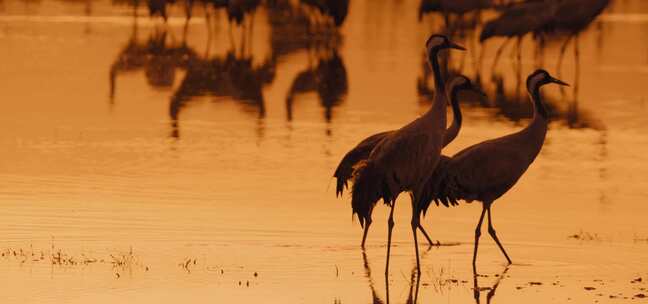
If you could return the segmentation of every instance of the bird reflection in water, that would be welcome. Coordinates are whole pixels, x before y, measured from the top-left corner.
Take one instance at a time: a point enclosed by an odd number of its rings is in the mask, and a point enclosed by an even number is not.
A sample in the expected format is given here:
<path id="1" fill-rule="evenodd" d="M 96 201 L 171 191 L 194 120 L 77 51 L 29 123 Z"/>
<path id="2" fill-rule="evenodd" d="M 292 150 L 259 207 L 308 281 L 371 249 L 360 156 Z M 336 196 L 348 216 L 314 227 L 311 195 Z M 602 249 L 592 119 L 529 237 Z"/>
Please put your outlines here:
<path id="1" fill-rule="evenodd" d="M 332 108 L 340 103 L 345 97 L 348 91 L 348 84 L 346 70 L 342 59 L 335 49 L 332 54 L 320 56 L 317 65 L 308 67 L 297 75 L 293 81 L 286 98 L 287 117 L 288 121 L 292 121 L 293 117 L 293 113 L 292 109 L 296 98 L 298 99 L 300 95 L 311 92 L 316 92 L 324 109 L 324 115 L 326 122 L 330 122 L 332 118 Z"/>
<path id="2" fill-rule="evenodd" d="M 115 97 L 117 84 L 116 85 L 117 77 L 121 74 L 131 73 L 144 69 L 148 84 L 155 89 L 170 89 L 175 79 L 176 71 L 179 68 L 185 69 L 191 59 L 197 57 L 196 53 L 184 43 L 174 45 L 167 42 L 167 30 L 159 29 L 153 32 L 145 42 L 138 41 L 138 34 L 137 25 L 134 24 L 133 31 L 130 39 L 117 56 L 110 69 L 110 101 L 113 105 Z"/>
<path id="3" fill-rule="evenodd" d="M 493 275 L 496 277 L 495 283 L 489 286 L 479 285 L 479 275 L 473 275 L 473 297 L 475 300 L 476 304 L 481 304 L 481 293 L 486 291 L 486 303 L 490 304 L 493 299 L 498 288 L 503 279 L 507 277 L 509 266 L 506 266 L 501 273 Z M 371 293 L 371 304 L 390 304 L 389 293 L 389 287 L 388 276 L 386 276 L 385 287 L 386 285 L 385 300 L 381 299 L 381 298 L 376 290 L 376 285 L 373 279 L 370 264 L 369 264 L 366 252 L 362 250 L 363 265 Z M 418 303 L 418 299 L 420 287 L 420 276 L 416 276 L 416 266 L 413 266 L 409 279 L 409 290 L 407 299 L 405 301 L 406 304 L 413 304 Z M 422 257 L 426 256 L 430 251 L 429 247 L 427 251 L 423 252 Z"/>
<path id="4" fill-rule="evenodd" d="M 110 68 L 110 102 L 114 105 L 118 76 L 122 74 L 144 70 L 148 84 L 155 89 L 169 89 L 173 86 L 178 68 L 185 70 L 185 75 L 170 99 L 169 113 L 172 125 L 171 137 L 179 138 L 179 117 L 181 112 L 188 104 L 199 96 L 228 97 L 243 104 L 245 111 L 252 108 L 258 118 L 263 118 L 265 114 L 265 107 L 262 88 L 274 80 L 275 72 L 275 65 L 271 60 L 267 60 L 258 66 L 253 65 L 253 57 L 248 54 L 238 54 L 233 49 L 220 56 L 202 57 L 184 42 L 177 44 L 169 43 L 167 37 L 167 31 L 163 28 L 159 28 L 153 31 L 146 42 L 139 42 L 137 26 L 135 21 L 131 37 Z"/>
<path id="5" fill-rule="evenodd" d="M 481 304 L 481 292 L 487 291 L 486 298 L 486 304 L 490 304 L 500 283 L 506 276 L 509 266 L 506 266 L 500 275 L 495 275 L 497 279 L 492 286 L 486 287 L 480 287 L 478 281 L 479 276 L 475 275 L 473 277 L 473 293 L 476 304 Z"/>
<path id="6" fill-rule="evenodd" d="M 385 293 L 386 301 L 383 301 L 378 294 L 376 290 L 375 284 L 371 272 L 371 268 L 365 251 L 363 249 L 362 253 L 364 270 L 365 270 L 365 276 L 367 277 L 370 289 L 371 290 L 372 304 L 390 304 L 389 289 L 389 275 L 387 272 L 385 275 Z M 405 302 L 407 304 L 412 304 L 417 303 L 418 296 L 419 292 L 420 282 L 420 276 L 417 276 L 417 268 L 414 264 L 410 273 L 409 284 L 409 288 L 408 297 Z M 421 258 L 425 257 L 430 251 L 431 247 L 421 254 Z"/>
<path id="7" fill-rule="evenodd" d="M 473 275 L 473 294 L 476 304 L 481 304 L 481 293 L 486 291 L 486 303 L 490 304 L 495 295 L 497 289 L 504 278 L 506 277 L 510 266 L 506 266 L 501 273 L 493 275 L 497 278 L 491 286 L 484 286 L 479 284 L 479 275 Z M 381 299 L 376 289 L 376 285 L 373 279 L 370 264 L 369 264 L 366 252 L 362 250 L 363 265 L 371 293 L 371 304 L 389 304 L 389 286 L 388 277 L 387 275 L 385 283 L 386 289 L 385 294 L 386 300 Z M 409 288 L 408 297 L 405 301 L 406 304 L 413 304 L 418 303 L 418 298 L 420 286 L 420 276 L 416 276 L 416 266 L 413 266 L 409 279 Z M 430 248 L 422 254 L 422 258 L 429 253 L 431 248 Z"/>
<path id="8" fill-rule="evenodd" d="M 254 66 L 252 56 L 237 56 L 233 50 L 221 57 L 217 56 L 209 58 L 192 58 L 188 65 L 186 75 L 171 98 L 169 113 L 173 128 L 172 137 L 179 137 L 178 123 L 181 111 L 198 96 L 227 97 L 239 102 L 244 105 L 246 109 L 255 109 L 256 115 L 259 119 L 264 118 L 266 113 L 263 92 L 263 88 L 274 80 L 275 74 L 274 62 L 266 61 L 259 66 Z"/>
<path id="9" fill-rule="evenodd" d="M 346 16 L 346 5 L 337 1 L 302 1 L 302 5 L 293 5 L 287 1 L 276 1 L 269 9 L 269 16 L 271 27 L 271 47 L 274 60 L 280 62 L 289 55 L 301 52 L 305 52 L 309 58 L 308 66 L 296 75 L 292 82 L 286 97 L 286 103 L 287 121 L 291 122 L 293 118 L 293 108 L 299 99 L 303 98 L 309 93 L 316 93 L 324 110 L 324 118 L 327 123 L 331 122 L 333 115 L 333 108 L 343 102 L 348 92 L 348 81 L 346 69 L 342 58 L 338 50 L 342 43 L 342 37 L 339 31 L 339 27 L 343 22 Z M 309 11 L 308 6 L 317 8 L 319 16 L 313 16 Z M 329 128 L 326 133 L 330 135 Z"/>

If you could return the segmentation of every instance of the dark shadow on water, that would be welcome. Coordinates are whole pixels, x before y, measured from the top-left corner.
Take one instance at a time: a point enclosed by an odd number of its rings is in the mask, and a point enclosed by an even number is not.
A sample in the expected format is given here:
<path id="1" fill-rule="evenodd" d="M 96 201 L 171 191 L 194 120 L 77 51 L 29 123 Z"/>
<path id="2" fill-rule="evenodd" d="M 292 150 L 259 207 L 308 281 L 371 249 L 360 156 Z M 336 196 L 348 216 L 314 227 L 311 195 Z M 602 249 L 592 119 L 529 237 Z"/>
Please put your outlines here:
<path id="1" fill-rule="evenodd" d="M 486 293 L 486 303 L 490 304 L 492 301 L 499 286 L 503 279 L 507 277 L 507 273 L 510 267 L 508 266 L 503 269 L 501 273 L 493 275 L 496 279 L 492 285 L 486 286 L 479 284 L 479 276 L 473 276 L 473 297 L 477 304 L 481 304 L 482 293 Z M 366 252 L 362 251 L 363 266 L 370 290 L 371 294 L 371 304 L 390 304 L 389 294 L 389 277 L 385 275 L 385 299 L 381 298 L 376 289 L 376 285 L 372 275 L 372 271 Z M 410 275 L 408 283 L 409 287 L 408 296 L 403 303 L 408 304 L 412 304 L 419 303 L 418 299 L 421 282 L 420 281 L 420 276 L 416 276 L 416 266 L 413 266 Z M 423 256 L 430 252 L 430 247 L 428 250 L 423 253 Z"/>
<path id="2" fill-rule="evenodd" d="M 150 87 L 162 90 L 175 89 L 170 98 L 169 115 L 171 122 L 171 137 L 179 138 L 182 112 L 197 100 L 208 98 L 211 102 L 235 101 L 241 105 L 244 112 L 252 113 L 259 120 L 260 136 L 265 125 L 266 107 L 263 90 L 274 81 L 279 66 L 291 55 L 302 53 L 307 55 L 309 65 L 295 76 L 286 98 L 287 121 L 292 121 L 294 108 L 304 101 L 309 93 L 315 93 L 324 112 L 323 116 L 327 123 L 332 120 L 335 107 L 345 100 L 348 90 L 348 79 L 345 64 L 338 50 L 343 41 L 335 17 L 327 22 L 313 16 L 311 3 L 303 4 L 282 0 L 264 2 L 268 12 L 270 55 L 260 63 L 254 59 L 250 37 L 243 36 L 240 40 L 243 44 L 237 47 L 230 30 L 229 37 L 232 46 L 225 54 L 209 54 L 212 32 L 208 31 L 208 46 L 206 54 L 200 54 L 183 40 L 179 42 L 167 38 L 171 35 L 166 26 L 157 25 L 146 40 L 141 40 L 138 34 L 137 15 L 134 11 L 132 35 L 117 56 L 110 69 L 110 105 L 114 106 L 117 94 L 119 76 L 129 73 L 143 71 Z M 175 80 L 179 69 L 185 72 L 182 80 Z M 125 1 L 127 5 L 138 5 L 132 1 Z"/>
<path id="3" fill-rule="evenodd" d="M 240 57 L 231 51 L 222 56 L 215 56 L 208 58 L 192 58 L 188 64 L 186 74 L 179 86 L 172 96 L 169 109 L 169 114 L 172 121 L 179 121 L 181 111 L 186 108 L 188 104 L 200 96 L 216 97 L 212 100 L 217 102 L 226 97 L 239 102 L 246 112 L 254 113 L 259 119 L 264 118 L 266 113 L 263 92 L 263 87 L 269 84 L 274 80 L 275 74 L 274 63 L 266 61 L 259 66 L 254 66 L 252 57 Z"/>
<path id="4" fill-rule="evenodd" d="M 371 269 L 368 262 L 367 256 L 365 251 L 362 251 L 363 263 L 365 274 L 368 280 L 370 289 L 371 290 L 372 304 L 384 304 L 385 302 L 381 299 L 380 298 L 376 290 L 375 284 L 371 273 Z"/>
<path id="5" fill-rule="evenodd" d="M 167 31 L 159 29 L 150 34 L 149 38 L 143 42 L 138 39 L 138 28 L 134 22 L 132 33 L 129 40 L 119 53 L 110 68 L 109 76 L 110 86 L 110 90 L 109 95 L 111 104 L 115 103 L 115 97 L 117 89 L 117 80 L 120 75 L 136 72 L 144 70 L 147 82 L 152 88 L 159 89 L 170 89 L 174 82 L 176 73 L 178 69 L 186 69 L 190 61 L 198 56 L 194 51 L 184 43 L 174 44 L 169 43 L 167 37 Z"/>
<path id="6" fill-rule="evenodd" d="M 286 100 L 287 120 L 292 122 L 293 116 L 293 108 L 296 101 L 300 99 L 300 96 L 311 92 L 316 93 L 324 110 L 324 117 L 326 122 L 330 122 L 332 118 L 333 108 L 341 103 L 344 99 L 348 91 L 348 83 L 346 69 L 342 59 L 335 49 L 331 55 L 325 55 L 318 59 L 318 63 L 314 66 L 310 66 L 295 77 L 289 90 Z"/>
<path id="7" fill-rule="evenodd" d="M 301 5 L 295 5 L 289 1 L 285 0 L 273 0 L 268 5 L 268 17 L 270 28 L 270 44 L 273 60 L 280 63 L 290 55 L 304 51 L 309 51 L 317 53 L 328 50 L 335 50 L 342 46 L 342 36 L 338 28 L 327 23 L 316 22 L 307 8 Z"/>
<path id="8" fill-rule="evenodd" d="M 315 4 L 308 2 L 306 6 L 292 4 L 288 1 L 277 0 L 270 5 L 268 11 L 271 29 L 270 40 L 273 61 L 281 64 L 288 56 L 304 52 L 308 58 L 308 66 L 294 77 L 286 97 L 286 118 L 288 122 L 293 121 L 294 107 L 310 93 L 315 93 L 324 111 L 324 118 L 327 123 L 331 122 L 333 115 L 333 108 L 345 100 L 348 90 L 348 79 L 345 64 L 339 52 L 343 39 L 338 27 L 338 21 L 343 20 L 344 16 L 332 16 L 333 22 L 314 20 L 307 7 Z M 345 16 L 346 9 L 339 8 Z"/>
<path id="9" fill-rule="evenodd" d="M 507 271 L 510 269 L 508 265 L 502 272 L 502 273 L 496 276 L 497 278 L 493 285 L 486 287 L 480 287 L 478 280 L 478 276 L 474 276 L 473 283 L 473 293 L 476 304 L 481 304 L 481 293 L 486 291 L 486 304 L 490 304 L 500 283 L 506 276 Z"/>
<path id="10" fill-rule="evenodd" d="M 253 66 L 253 59 L 251 55 L 239 55 L 232 50 L 223 55 L 205 58 L 201 56 L 184 42 L 178 43 L 170 42 L 165 28 L 158 28 L 152 32 L 147 40 L 139 41 L 137 23 L 134 22 L 132 34 L 129 40 L 117 56 L 110 69 L 110 103 L 114 106 L 117 87 L 117 80 L 120 75 L 144 70 L 148 85 L 155 89 L 169 90 L 173 87 L 178 69 L 185 70 L 185 75 L 178 87 L 172 95 L 169 108 L 169 113 L 172 123 L 172 129 L 171 136 L 176 138 L 180 137 L 179 126 L 180 112 L 198 97 L 205 96 L 214 97 L 214 102 L 229 98 L 241 103 L 245 112 L 255 113 L 256 117 L 261 118 L 265 117 L 265 107 L 262 88 L 274 80 L 275 73 L 274 62 L 266 61 L 259 66 Z"/>
<path id="11" fill-rule="evenodd" d="M 371 294 L 372 301 L 371 304 L 390 304 L 389 280 L 389 276 L 385 274 L 385 296 L 386 300 L 381 299 L 376 290 L 375 283 L 372 276 L 372 271 L 366 253 L 363 249 L 362 254 L 363 261 L 363 265 L 365 272 L 365 277 L 367 278 Z M 411 270 L 409 280 L 409 286 L 408 297 L 404 303 L 408 304 L 412 304 L 417 303 L 419 293 L 420 285 L 420 276 L 417 276 L 417 269 L 415 264 Z M 423 252 L 421 257 L 425 257 L 430 251 L 431 247 L 430 247 L 425 251 Z"/>

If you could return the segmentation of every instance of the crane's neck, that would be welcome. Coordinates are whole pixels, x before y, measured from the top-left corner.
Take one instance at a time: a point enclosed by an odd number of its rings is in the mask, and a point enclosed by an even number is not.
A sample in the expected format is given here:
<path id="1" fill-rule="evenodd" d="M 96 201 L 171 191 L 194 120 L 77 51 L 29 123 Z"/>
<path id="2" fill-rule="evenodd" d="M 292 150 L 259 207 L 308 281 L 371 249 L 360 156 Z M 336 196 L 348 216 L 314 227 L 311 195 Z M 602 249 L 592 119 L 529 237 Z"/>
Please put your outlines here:
<path id="1" fill-rule="evenodd" d="M 459 89 L 453 89 L 450 97 L 453 114 L 453 124 L 457 124 L 460 128 L 462 121 L 462 115 L 461 110 L 459 105 L 459 101 L 458 97 Z"/>
<path id="2" fill-rule="evenodd" d="M 447 99 L 444 80 L 441 74 L 438 56 L 441 49 L 440 47 L 433 47 L 429 52 L 429 60 L 431 64 L 434 75 L 435 85 L 435 90 L 434 103 L 424 116 L 428 117 L 445 130 L 446 126 L 446 99 Z"/>
<path id="3" fill-rule="evenodd" d="M 519 133 L 524 134 L 525 141 L 535 147 L 533 157 L 539 153 L 545 138 L 548 126 L 548 114 L 542 102 L 542 98 L 540 92 L 540 85 L 535 85 L 529 88 L 529 93 L 533 103 L 534 111 L 534 115 L 532 120 L 528 126 Z"/>
<path id="4" fill-rule="evenodd" d="M 440 49 L 437 47 L 430 49 L 430 55 L 429 57 L 432 68 L 434 74 L 435 88 L 436 94 L 443 94 L 445 97 L 445 84 L 442 76 L 438 58 Z"/>
<path id="5" fill-rule="evenodd" d="M 548 121 L 548 114 L 542 102 L 542 97 L 540 91 L 540 85 L 535 85 L 531 88 L 529 88 L 529 93 L 533 103 L 534 109 L 534 120 L 539 119 L 541 119 L 546 122 Z"/>
<path id="6" fill-rule="evenodd" d="M 453 114 L 453 121 L 449 128 L 446 130 L 444 138 L 444 147 L 454 140 L 457 136 L 461 127 L 462 121 L 462 115 L 460 110 L 458 97 L 459 89 L 453 88 L 450 92 L 450 97 Z"/>

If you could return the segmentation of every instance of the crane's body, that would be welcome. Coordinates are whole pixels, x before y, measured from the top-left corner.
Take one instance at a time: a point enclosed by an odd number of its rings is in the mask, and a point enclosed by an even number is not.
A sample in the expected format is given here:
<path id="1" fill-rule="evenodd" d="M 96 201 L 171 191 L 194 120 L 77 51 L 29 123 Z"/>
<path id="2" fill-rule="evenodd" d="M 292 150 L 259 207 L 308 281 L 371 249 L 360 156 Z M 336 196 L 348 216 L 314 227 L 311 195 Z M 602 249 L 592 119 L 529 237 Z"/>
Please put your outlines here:
<path id="1" fill-rule="evenodd" d="M 354 169 L 368 159 L 371 152 L 377 146 L 379 142 L 393 134 L 396 130 L 392 130 L 375 134 L 363 140 L 343 157 L 334 174 L 337 180 L 336 195 L 341 196 L 344 190 L 348 185 L 348 181 L 353 178 Z M 453 122 L 446 130 L 444 134 L 442 147 L 446 146 L 455 139 L 459 132 L 461 127 L 462 119 L 461 111 L 459 105 L 458 93 L 463 90 L 477 91 L 480 94 L 484 94 L 473 86 L 470 80 L 462 75 L 458 75 L 448 84 L 447 93 L 451 103 L 453 115 Z M 361 245 L 364 249 L 366 238 L 371 222 L 371 210 L 364 220 L 364 231 Z M 435 245 L 421 224 L 417 227 L 423 234 L 431 246 Z M 412 200 L 416 199 L 412 196 Z"/>
<path id="2" fill-rule="evenodd" d="M 446 14 L 453 14 L 462 15 L 474 11 L 491 7 L 495 4 L 493 0 L 421 0 L 419 7 L 419 20 L 422 19 L 424 15 L 432 12 L 438 12 Z"/>
<path id="3" fill-rule="evenodd" d="M 610 0 L 560 0 L 557 5 L 551 24 L 548 25 L 548 29 L 572 34 L 577 33 L 585 29 L 597 16 L 601 14 L 604 9 L 609 5 Z"/>
<path id="4" fill-rule="evenodd" d="M 527 78 L 527 88 L 534 105 L 534 117 L 528 126 L 522 130 L 512 134 L 482 142 L 467 148 L 450 157 L 441 157 L 439 165 L 432 173 L 421 199 L 421 212 L 425 212 L 432 200 L 440 201 L 445 205 L 456 204 L 458 200 L 479 201 L 483 202 L 483 210 L 475 234 L 475 246 L 473 260 L 473 266 L 476 273 L 476 257 L 481 226 L 485 213 L 488 212 L 489 222 L 489 233 L 497 243 L 509 263 L 511 261 L 496 235 L 492 225 L 490 208 L 493 202 L 512 188 L 533 162 L 543 146 L 547 130 L 548 116 L 541 100 L 540 87 L 548 83 L 567 84 L 552 77 L 545 70 L 537 70 Z"/>
<path id="5" fill-rule="evenodd" d="M 426 43 L 428 59 L 435 73 L 436 96 L 432 107 L 422 116 L 403 127 L 391 133 L 379 142 L 371 151 L 367 160 L 354 170 L 355 177 L 352 196 L 352 209 L 363 226 L 371 223 L 371 212 L 380 198 L 391 207 L 389 220 L 386 271 L 388 271 L 391 236 L 393 225 L 393 212 L 396 199 L 401 192 L 406 191 L 412 192 L 414 198 L 419 197 L 427 179 L 427 172 L 433 170 L 439 158 L 446 126 L 446 99 L 444 82 L 440 74 L 438 59 L 438 54 L 441 50 L 449 48 L 464 49 L 448 40 L 445 36 L 437 35 L 432 35 Z M 416 231 L 419 226 L 417 199 L 412 199 L 412 223 L 417 261 L 417 266 L 420 266 L 419 260 Z"/>
<path id="6" fill-rule="evenodd" d="M 300 0 L 301 3 L 311 6 L 318 10 L 321 15 L 330 17 L 335 25 L 336 26 L 341 26 L 345 20 L 348 13 L 349 0 Z"/>
<path id="7" fill-rule="evenodd" d="M 496 18 L 485 23 L 482 31 L 480 35 L 480 41 L 482 42 L 492 37 L 521 37 L 527 34 L 540 30 L 553 18 L 556 6 L 554 2 L 546 0 L 522 3 L 515 5 L 503 11 L 501 15 Z"/>

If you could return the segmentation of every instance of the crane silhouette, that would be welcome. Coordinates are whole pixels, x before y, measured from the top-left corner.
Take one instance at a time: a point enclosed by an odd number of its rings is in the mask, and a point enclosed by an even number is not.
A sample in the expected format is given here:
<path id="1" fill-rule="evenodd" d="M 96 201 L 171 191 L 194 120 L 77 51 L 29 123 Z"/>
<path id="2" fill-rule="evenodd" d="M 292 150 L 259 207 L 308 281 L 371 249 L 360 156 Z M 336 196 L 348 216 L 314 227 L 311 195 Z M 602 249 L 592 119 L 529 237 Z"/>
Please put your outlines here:
<path id="1" fill-rule="evenodd" d="M 553 19 L 545 27 L 545 32 L 553 32 L 564 33 L 568 36 L 561 48 L 557 66 L 557 71 L 559 74 L 565 51 L 570 41 L 578 39 L 579 33 L 586 29 L 609 4 L 609 0 L 562 0 L 557 5 Z M 578 43 L 577 40 L 574 44 L 576 57 L 578 55 Z"/>
<path id="2" fill-rule="evenodd" d="M 337 179 L 336 192 L 336 196 L 341 196 L 345 188 L 348 188 L 348 182 L 353 176 L 354 167 L 367 160 L 371 152 L 379 142 L 397 131 L 393 130 L 375 134 L 365 139 L 346 154 L 340 162 L 333 176 Z M 444 133 L 443 148 L 456 138 L 459 133 L 462 122 L 462 116 L 459 104 L 458 94 L 463 90 L 474 91 L 482 95 L 484 94 L 476 87 L 472 83 L 466 76 L 460 75 L 456 75 L 447 86 L 448 98 L 450 99 L 453 113 L 453 121 Z M 366 238 L 371 222 L 371 215 L 365 221 L 364 230 L 361 245 L 364 249 Z M 423 234 L 431 246 L 435 245 L 421 224 L 417 227 Z"/>
<path id="3" fill-rule="evenodd" d="M 491 207 L 494 201 L 499 198 L 512 188 L 532 163 L 542 148 L 547 130 L 548 120 L 548 114 L 543 104 L 540 92 L 540 88 L 545 84 L 554 83 L 561 85 L 567 84 L 551 76 L 546 70 L 538 69 L 527 77 L 527 89 L 534 106 L 534 116 L 529 125 L 521 131 L 502 137 L 485 141 L 464 149 L 451 157 L 442 156 L 437 167 L 428 181 L 428 185 L 420 200 L 420 206 L 423 213 L 433 200 L 442 203 L 447 206 L 451 204 L 456 205 L 458 200 L 462 199 L 470 202 L 474 200 L 483 202 L 483 208 L 475 232 L 475 238 L 473 258 L 473 270 L 476 275 L 476 261 L 482 222 L 487 212 L 488 216 L 488 231 L 510 264 L 511 260 L 498 238 L 494 229 L 491 216 Z"/>
<path id="4" fill-rule="evenodd" d="M 517 38 L 518 54 L 520 51 L 522 38 L 529 33 L 538 33 L 544 30 L 546 26 L 551 19 L 556 8 L 556 3 L 546 0 L 534 1 L 521 3 L 513 5 L 506 9 L 500 16 L 493 20 L 486 22 L 480 34 L 480 42 L 483 43 L 487 40 L 493 37 L 506 37 L 506 41 L 498 48 L 493 62 L 492 69 L 494 70 L 497 64 L 499 58 L 504 48 L 512 38 Z"/>
<path id="5" fill-rule="evenodd" d="M 342 25 L 345 20 L 348 13 L 349 0 L 300 0 L 301 3 L 312 7 L 316 9 L 323 17 L 327 17 L 333 21 L 334 25 L 338 27 Z"/>
<path id="6" fill-rule="evenodd" d="M 419 7 L 418 15 L 419 21 L 427 14 L 433 12 L 442 12 L 446 17 L 446 23 L 448 20 L 448 14 L 455 14 L 461 16 L 469 12 L 489 8 L 495 5 L 494 0 L 421 0 Z"/>
<path id="7" fill-rule="evenodd" d="M 393 213 L 397 196 L 404 191 L 412 192 L 412 217 L 411 226 L 413 232 L 418 271 L 420 274 L 420 263 L 416 231 L 419 225 L 417 201 L 427 178 L 437 164 L 441 151 L 446 125 L 446 98 L 444 81 L 439 72 L 438 54 L 442 50 L 451 48 L 465 50 L 444 36 L 435 34 L 429 37 L 426 43 L 428 58 L 435 72 L 435 84 L 436 92 L 434 104 L 425 114 L 380 141 L 371 152 L 368 159 L 357 167 L 354 173 L 356 177 L 353 187 L 352 196 L 352 205 L 353 213 L 357 214 L 360 224 L 364 226 L 366 219 L 370 218 L 371 211 L 380 198 L 391 207 L 388 223 L 388 239 L 386 265 L 386 276 L 388 273 L 392 230 L 394 225 L 393 218 Z"/>

